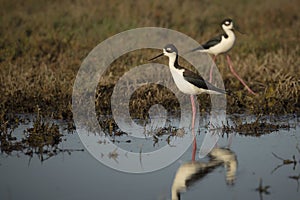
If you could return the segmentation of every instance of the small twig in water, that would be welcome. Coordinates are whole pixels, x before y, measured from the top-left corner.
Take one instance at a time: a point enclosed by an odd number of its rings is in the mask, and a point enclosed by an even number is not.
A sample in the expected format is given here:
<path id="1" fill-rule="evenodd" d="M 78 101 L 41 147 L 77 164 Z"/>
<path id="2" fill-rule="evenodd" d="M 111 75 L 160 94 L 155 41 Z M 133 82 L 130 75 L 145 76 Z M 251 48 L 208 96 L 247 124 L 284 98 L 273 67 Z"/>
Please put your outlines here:
<path id="1" fill-rule="evenodd" d="M 289 178 L 297 181 L 297 193 L 299 190 L 299 184 L 300 174 L 297 176 L 289 176 Z"/>
<path id="2" fill-rule="evenodd" d="M 292 156 L 293 160 L 288 159 L 284 159 L 280 157 L 274 153 L 272 151 L 272 155 L 277 158 L 277 159 L 282 160 L 282 164 L 279 165 L 272 170 L 271 174 L 273 173 L 279 168 L 285 165 L 293 164 L 293 168 L 294 170 L 297 163 L 296 158 L 295 160 L 295 155 Z"/>
<path id="3" fill-rule="evenodd" d="M 258 188 L 254 189 L 259 192 L 260 198 L 262 200 L 263 198 L 263 194 L 269 195 L 271 193 L 267 190 L 271 187 L 269 185 L 263 186 L 262 179 L 261 177 L 260 179 Z"/>

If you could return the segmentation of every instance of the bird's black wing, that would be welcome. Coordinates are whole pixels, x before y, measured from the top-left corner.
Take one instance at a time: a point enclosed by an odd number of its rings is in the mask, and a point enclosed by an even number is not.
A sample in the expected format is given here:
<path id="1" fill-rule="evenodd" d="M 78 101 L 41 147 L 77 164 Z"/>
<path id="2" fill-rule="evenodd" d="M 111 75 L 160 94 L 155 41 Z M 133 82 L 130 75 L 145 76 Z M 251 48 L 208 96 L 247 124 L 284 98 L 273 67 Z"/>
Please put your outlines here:
<path id="1" fill-rule="evenodd" d="M 185 183 L 187 188 L 194 184 L 196 182 L 200 180 L 213 171 L 214 169 L 222 164 L 221 162 L 216 162 L 216 164 L 215 165 L 209 166 L 209 164 L 207 164 L 207 166 L 200 167 L 199 170 L 190 177 L 189 178 Z"/>
<path id="2" fill-rule="evenodd" d="M 186 69 L 185 70 L 183 73 L 184 79 L 186 80 L 197 87 L 202 89 L 215 91 L 220 93 L 224 94 L 227 93 L 223 90 L 214 86 L 208 82 L 207 82 L 199 75 L 193 72 Z"/>
<path id="3" fill-rule="evenodd" d="M 207 43 L 202 44 L 203 49 L 208 49 L 212 47 L 221 42 L 222 38 L 222 36 L 225 34 L 220 34 L 222 35 L 219 35 L 213 38 L 206 42 Z M 226 36 L 225 37 L 226 39 Z"/>
<path id="4" fill-rule="evenodd" d="M 188 53 L 193 52 L 198 50 L 207 49 L 208 49 L 216 45 L 221 42 L 222 38 L 223 35 L 225 38 L 229 37 L 225 34 L 220 34 L 222 35 L 219 35 L 211 39 L 205 43 L 198 47 L 189 51 L 188 52 Z"/>
<path id="5" fill-rule="evenodd" d="M 204 79 L 199 75 L 193 72 L 186 69 L 185 70 L 183 73 L 184 79 L 191 83 L 199 88 L 204 89 L 208 89 L 208 88 Z"/>

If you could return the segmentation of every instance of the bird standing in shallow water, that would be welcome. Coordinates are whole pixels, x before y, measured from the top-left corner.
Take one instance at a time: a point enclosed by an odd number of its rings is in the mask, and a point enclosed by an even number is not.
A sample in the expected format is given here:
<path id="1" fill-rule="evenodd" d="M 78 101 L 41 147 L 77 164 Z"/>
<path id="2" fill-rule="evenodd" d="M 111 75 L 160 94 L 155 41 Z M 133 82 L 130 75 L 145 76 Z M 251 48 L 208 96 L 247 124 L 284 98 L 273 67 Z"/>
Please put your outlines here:
<path id="1" fill-rule="evenodd" d="M 229 52 L 234 45 L 236 39 L 234 31 L 234 25 L 232 20 L 230 19 L 226 19 L 222 22 L 221 26 L 224 31 L 224 33 L 208 41 L 199 47 L 188 52 L 190 52 L 199 51 L 197 52 L 208 53 L 214 55 L 213 60 L 214 62 L 215 60 L 217 55 L 221 54 L 226 53 L 226 56 L 229 67 L 234 76 L 236 76 L 238 79 L 246 88 L 250 93 L 255 95 L 256 93 L 251 90 L 250 88 L 244 81 L 235 71 L 232 64 L 231 60 L 227 52 Z M 210 72 L 210 78 L 209 82 L 213 81 L 212 80 L 213 67 L 211 67 Z"/>
<path id="2" fill-rule="evenodd" d="M 179 90 L 184 93 L 190 95 L 191 102 L 192 106 L 192 131 L 194 135 L 194 128 L 196 109 L 194 99 L 194 95 L 201 94 L 201 93 L 216 94 L 225 94 L 226 92 L 222 89 L 218 88 L 207 82 L 199 75 L 183 67 L 178 64 L 178 51 L 176 47 L 172 44 L 167 44 L 163 49 L 163 53 L 149 60 L 150 61 L 162 56 L 167 56 L 169 59 L 169 67 L 174 81 Z M 196 140 L 194 140 L 194 148 L 196 148 Z"/>

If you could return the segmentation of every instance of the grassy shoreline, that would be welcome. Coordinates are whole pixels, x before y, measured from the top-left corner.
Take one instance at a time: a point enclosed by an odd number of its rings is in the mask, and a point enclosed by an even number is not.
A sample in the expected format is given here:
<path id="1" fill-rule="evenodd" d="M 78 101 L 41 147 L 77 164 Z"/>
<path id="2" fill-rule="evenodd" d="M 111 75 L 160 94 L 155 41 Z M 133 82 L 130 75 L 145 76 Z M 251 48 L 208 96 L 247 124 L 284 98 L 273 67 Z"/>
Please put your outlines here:
<path id="1" fill-rule="evenodd" d="M 76 75 L 82 61 L 96 45 L 110 36 L 129 29 L 148 26 L 163 27 L 183 32 L 201 42 L 206 40 L 220 31 L 219 22 L 225 17 L 231 17 L 235 19 L 246 35 L 238 35 L 238 42 L 230 54 L 237 71 L 254 90 L 258 92 L 259 96 L 253 96 L 247 93 L 241 84 L 231 75 L 222 55 L 217 62 L 224 80 L 225 87 L 233 90 L 237 98 L 227 97 L 227 113 L 274 114 L 300 113 L 299 84 L 300 48 L 299 42 L 300 26 L 299 1 L 292 0 L 287 2 L 278 0 L 274 1 L 236 1 L 233 8 L 220 1 L 184 2 L 178 1 L 167 1 L 163 3 L 159 1 L 129 1 L 125 3 L 116 0 L 108 2 L 90 1 L 43 1 L 31 0 L 23 2 L 3 0 L 0 10 L 0 109 L 2 114 L 7 115 L 11 113 L 34 113 L 37 105 L 43 115 L 55 118 L 72 120 L 72 89 Z M 131 68 L 140 64 L 147 63 L 147 59 L 154 55 L 158 51 L 154 50 L 144 54 L 138 52 L 126 55 L 114 62 L 107 74 L 114 74 L 113 78 L 99 82 L 96 105 L 99 114 L 110 114 L 110 96 L 114 85 L 119 77 Z M 133 115 L 139 117 L 146 113 L 150 103 L 160 102 L 164 105 L 169 105 L 171 110 L 176 108 L 177 104 L 173 94 L 164 96 L 164 90 L 158 90 L 155 86 L 149 90 L 153 98 L 148 98 L 143 90 L 137 91 L 135 102 L 132 106 Z M 205 112 L 209 106 L 209 97 L 201 95 L 201 111 Z M 163 59 L 160 63 L 167 63 Z M 214 16 L 214 12 L 220 13 Z"/>

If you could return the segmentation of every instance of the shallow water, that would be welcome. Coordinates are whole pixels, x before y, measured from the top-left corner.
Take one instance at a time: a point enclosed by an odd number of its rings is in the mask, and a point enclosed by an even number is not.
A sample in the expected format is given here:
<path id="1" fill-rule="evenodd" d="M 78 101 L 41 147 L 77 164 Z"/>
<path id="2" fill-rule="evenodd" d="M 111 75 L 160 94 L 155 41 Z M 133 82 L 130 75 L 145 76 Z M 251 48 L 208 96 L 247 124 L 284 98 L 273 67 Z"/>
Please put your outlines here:
<path id="1" fill-rule="evenodd" d="M 35 156 L 31 159 L 21 153 L 13 153 L 12 155 L 0 154 L 0 199 L 108 199 L 158 199 L 171 199 L 171 190 L 176 173 L 183 165 L 191 161 L 192 149 L 191 146 L 177 161 L 165 168 L 149 173 L 133 174 L 116 171 L 102 164 L 89 154 L 87 150 L 83 152 L 61 153 L 43 162 Z M 234 134 L 229 148 L 237 162 L 237 167 L 233 174 L 235 180 L 233 184 L 226 179 L 227 170 L 221 161 L 208 171 L 203 170 L 202 177 L 194 179 L 194 183 L 184 191 L 181 192 L 181 199 L 286 199 L 299 199 L 300 190 L 298 181 L 288 176 L 300 176 L 300 158 L 299 145 L 300 141 L 299 122 L 295 118 L 289 121 L 296 126 L 288 130 L 281 130 L 258 137 L 242 136 L 238 134 Z M 61 148 L 80 149 L 84 147 L 77 134 L 69 134 L 65 133 L 66 140 L 59 144 Z M 136 140 L 126 143 L 127 136 L 117 137 L 120 146 L 136 148 Z M 292 164 L 280 166 L 283 161 L 275 157 L 272 152 L 285 159 L 293 160 L 291 156 L 295 155 L 296 165 Z M 267 190 L 270 194 L 260 193 L 255 189 L 259 187 L 260 177 L 262 181 L 262 186 L 270 186 Z M 218 147 L 222 149 L 228 145 L 227 137 L 222 137 L 218 143 Z M 158 149 L 165 144 L 161 142 L 153 146 L 153 141 L 148 138 L 149 147 Z M 31 124 L 21 126 L 15 130 L 15 135 L 22 134 L 24 129 Z M 196 156 L 197 163 L 206 164 L 211 162 L 209 158 L 200 159 Z M 197 136 L 197 143 L 201 144 L 205 130 L 201 128 L 201 134 Z"/>

